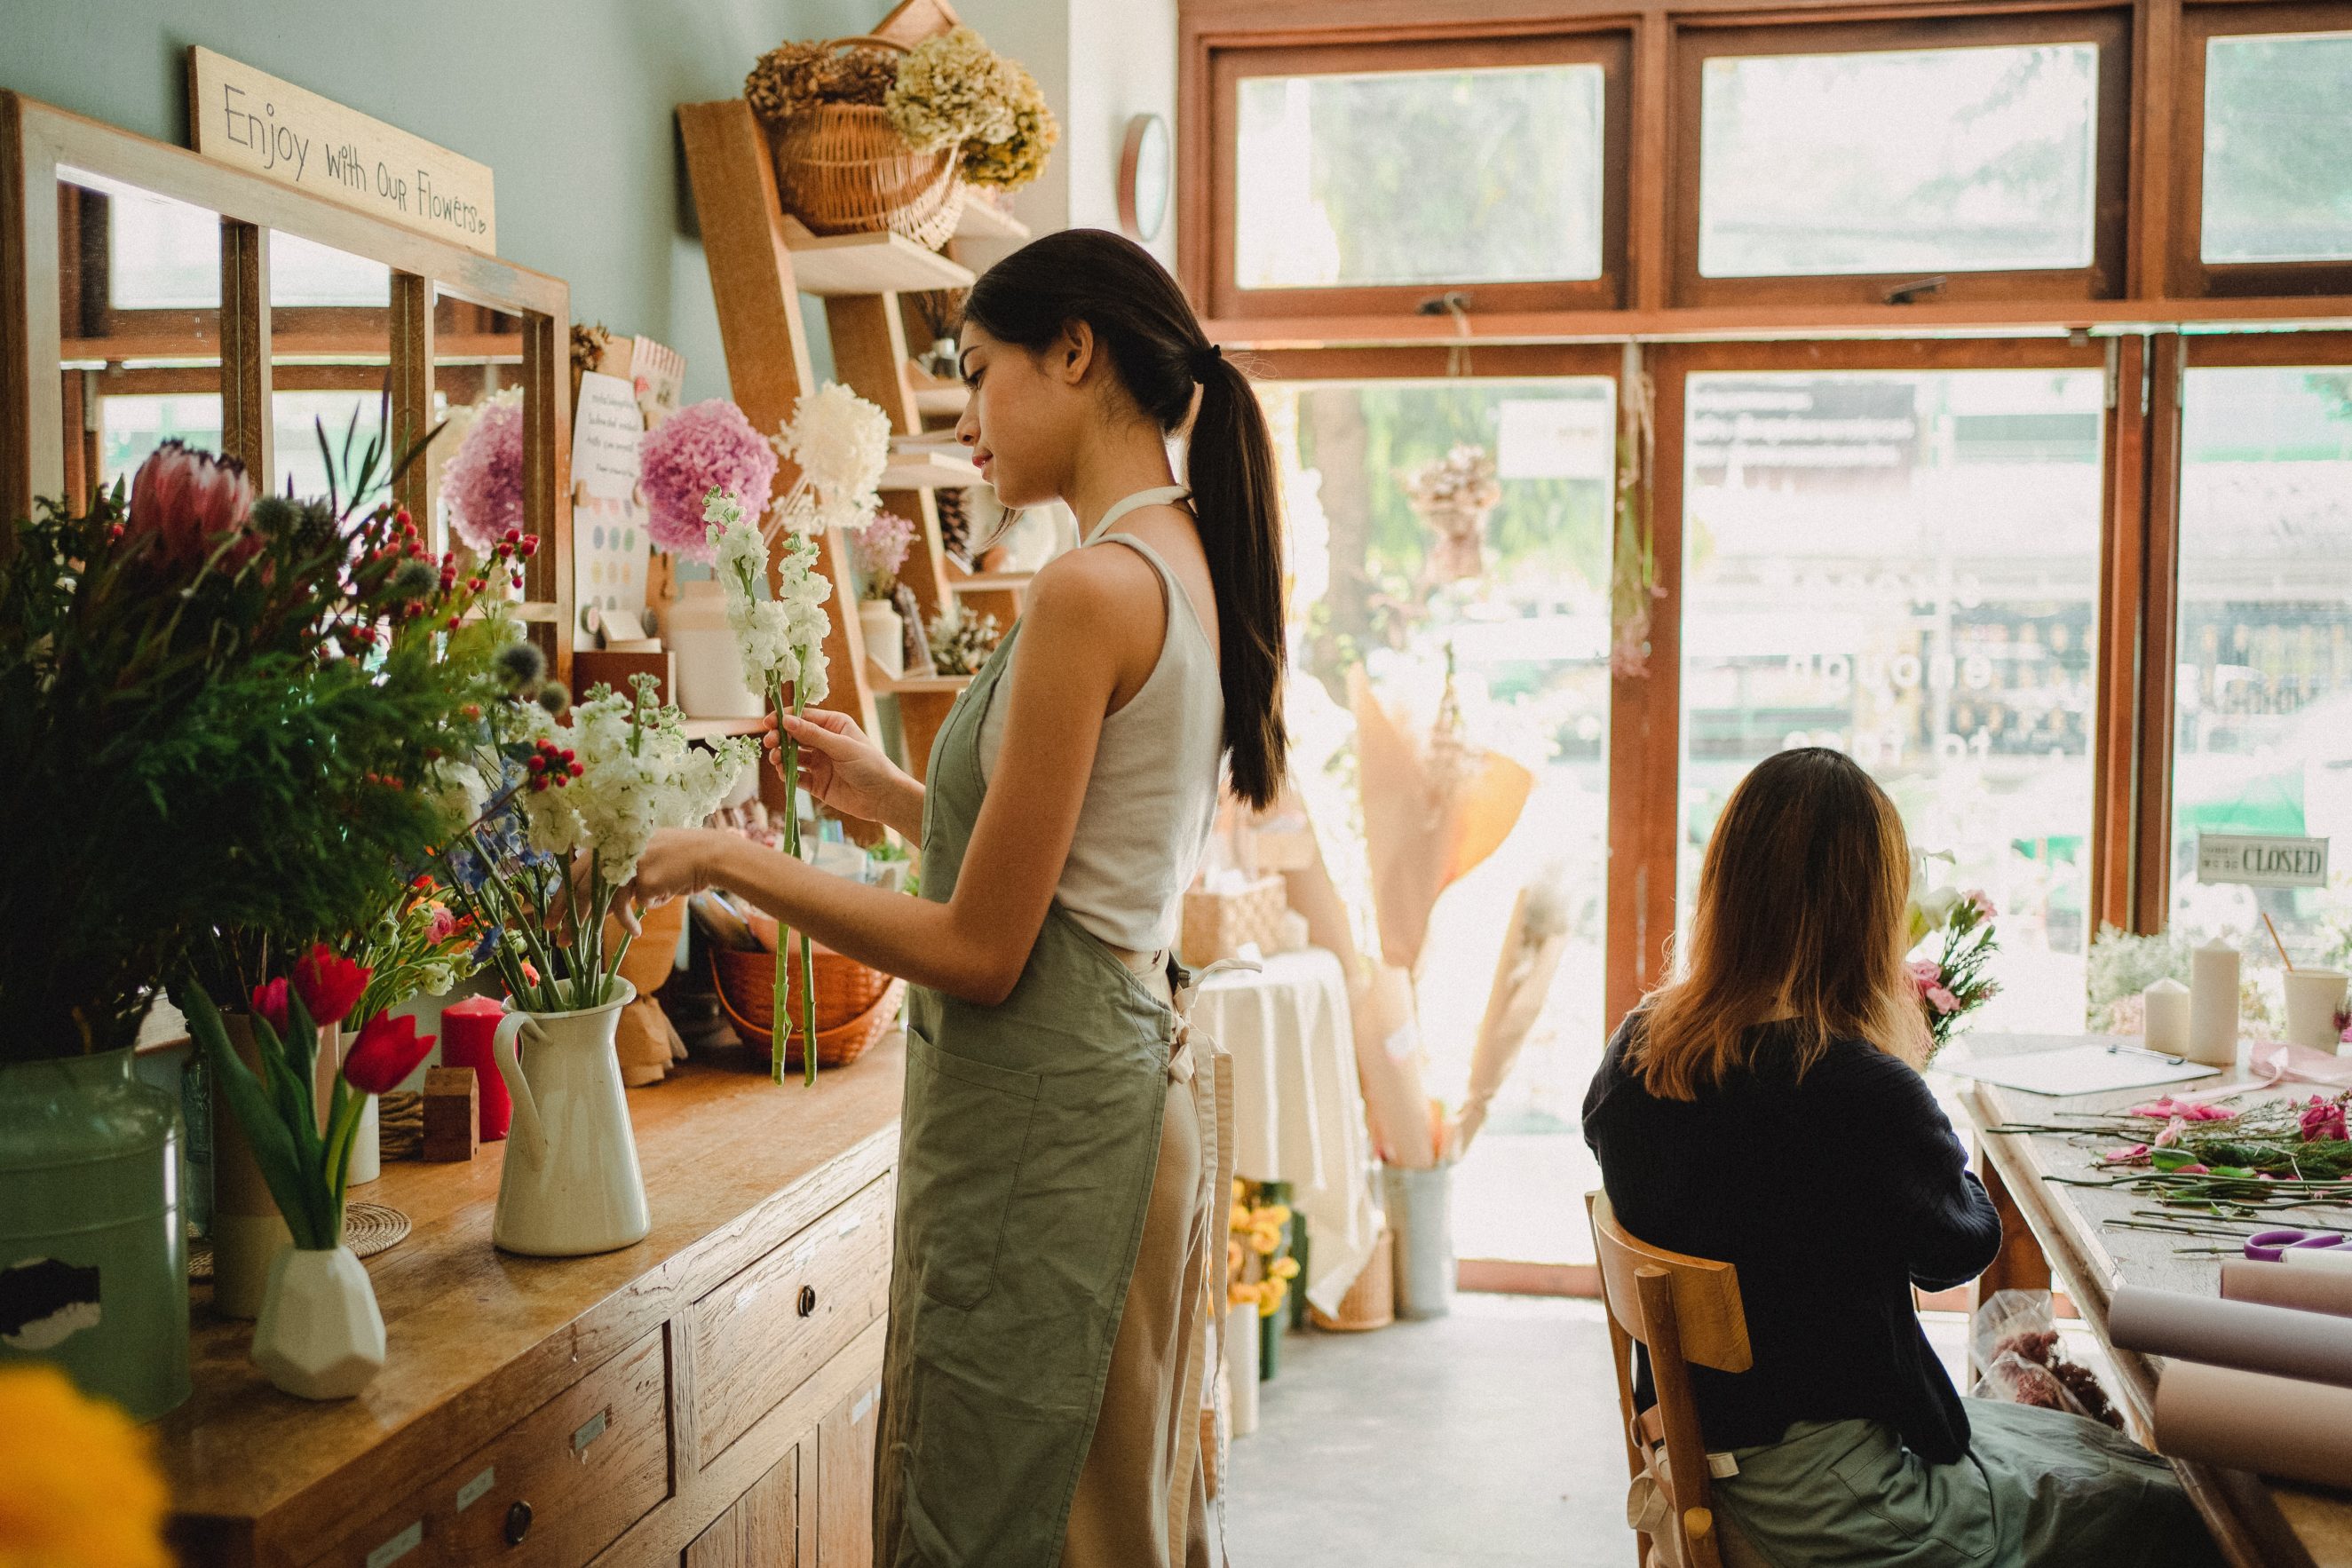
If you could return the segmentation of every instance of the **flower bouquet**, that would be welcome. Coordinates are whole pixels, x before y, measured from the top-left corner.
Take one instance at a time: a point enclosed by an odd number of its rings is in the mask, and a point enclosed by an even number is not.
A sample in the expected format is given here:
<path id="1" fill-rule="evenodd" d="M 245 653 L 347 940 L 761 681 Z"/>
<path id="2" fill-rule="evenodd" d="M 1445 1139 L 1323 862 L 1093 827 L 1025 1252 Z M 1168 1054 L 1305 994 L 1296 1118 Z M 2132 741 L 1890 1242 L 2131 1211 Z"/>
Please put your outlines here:
<path id="1" fill-rule="evenodd" d="M 1486 521 L 1503 496 L 1495 458 L 1483 446 L 1462 442 L 1450 448 L 1444 458 L 1425 464 L 1404 477 L 1405 494 L 1414 512 L 1437 534 L 1430 571 L 1439 583 L 1477 576 L 1483 570 L 1483 536 Z"/>
<path id="2" fill-rule="evenodd" d="M 1993 906 L 1983 892 L 1940 889 L 1914 894 L 1909 908 L 1909 931 L 1916 953 L 1925 945 L 1927 952 L 1910 961 L 1909 967 L 1930 1033 L 1929 1060 L 1941 1051 L 1957 1031 L 1961 1019 L 1998 994 L 2000 986 L 1984 972 L 1998 950 Z"/>

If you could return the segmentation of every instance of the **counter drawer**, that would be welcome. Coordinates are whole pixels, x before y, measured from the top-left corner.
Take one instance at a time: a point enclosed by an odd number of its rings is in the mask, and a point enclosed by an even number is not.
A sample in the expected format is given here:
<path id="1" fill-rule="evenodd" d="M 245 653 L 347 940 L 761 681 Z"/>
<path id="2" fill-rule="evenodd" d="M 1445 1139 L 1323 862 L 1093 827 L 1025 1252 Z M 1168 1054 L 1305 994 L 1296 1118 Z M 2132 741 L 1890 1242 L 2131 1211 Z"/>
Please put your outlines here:
<path id="1" fill-rule="evenodd" d="M 584 1563 L 670 1493 L 667 1368 L 663 1330 L 657 1329 L 383 1513 L 315 1563 L 353 1568 L 431 1568 L 496 1562 L 515 1565 Z"/>
<path id="2" fill-rule="evenodd" d="M 896 1180 L 886 1174 L 695 1303 L 689 1313 L 695 1368 L 697 1468 L 705 1467 L 887 1309 Z"/>

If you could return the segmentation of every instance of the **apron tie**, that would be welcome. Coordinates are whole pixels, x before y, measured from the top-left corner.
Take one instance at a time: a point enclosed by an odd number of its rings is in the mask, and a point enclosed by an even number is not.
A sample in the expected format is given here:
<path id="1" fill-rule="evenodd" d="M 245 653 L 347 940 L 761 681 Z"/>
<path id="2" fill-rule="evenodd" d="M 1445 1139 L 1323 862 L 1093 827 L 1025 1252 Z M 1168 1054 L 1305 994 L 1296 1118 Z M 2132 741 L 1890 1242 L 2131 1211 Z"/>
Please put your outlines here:
<path id="1" fill-rule="evenodd" d="M 1220 959 L 1192 975 L 1186 986 L 1171 992 L 1171 1005 L 1176 1016 L 1168 1070 L 1171 1082 L 1189 1085 L 1194 1074 L 1194 1065 L 1190 1049 L 1191 1039 L 1190 1007 L 1202 984 L 1216 973 L 1229 970 L 1242 970 L 1253 973 L 1262 972 L 1262 965 L 1255 961 L 1241 958 Z"/>

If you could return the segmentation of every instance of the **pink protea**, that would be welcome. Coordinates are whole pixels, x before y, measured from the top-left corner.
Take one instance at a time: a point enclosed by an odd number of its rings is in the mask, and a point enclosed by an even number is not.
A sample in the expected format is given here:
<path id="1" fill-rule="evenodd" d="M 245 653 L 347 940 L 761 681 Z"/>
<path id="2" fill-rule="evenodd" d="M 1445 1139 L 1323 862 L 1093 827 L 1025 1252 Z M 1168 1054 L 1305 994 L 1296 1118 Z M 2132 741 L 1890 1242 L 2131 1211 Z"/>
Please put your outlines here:
<path id="1" fill-rule="evenodd" d="M 243 465 L 236 459 L 194 450 L 175 439 L 164 441 L 140 465 L 131 485 L 125 532 L 131 541 L 151 537 L 160 559 L 177 568 L 199 566 L 226 537 L 244 530 L 253 496 Z"/>
<path id="2" fill-rule="evenodd" d="M 496 395 L 478 408 L 462 441 L 442 474 L 442 489 L 449 504 L 452 527 L 461 541 L 478 555 L 489 555 L 509 531 L 525 527 L 523 491 L 524 420 L 520 398 Z"/>
<path id="3" fill-rule="evenodd" d="M 704 518 L 705 499 L 714 488 L 730 490 L 754 519 L 768 510 L 779 459 L 774 449 L 731 402 L 712 398 L 678 410 L 646 434 L 641 448 L 640 489 L 648 511 L 648 533 L 654 544 L 687 559 L 708 563 L 713 558 L 709 527 Z"/>

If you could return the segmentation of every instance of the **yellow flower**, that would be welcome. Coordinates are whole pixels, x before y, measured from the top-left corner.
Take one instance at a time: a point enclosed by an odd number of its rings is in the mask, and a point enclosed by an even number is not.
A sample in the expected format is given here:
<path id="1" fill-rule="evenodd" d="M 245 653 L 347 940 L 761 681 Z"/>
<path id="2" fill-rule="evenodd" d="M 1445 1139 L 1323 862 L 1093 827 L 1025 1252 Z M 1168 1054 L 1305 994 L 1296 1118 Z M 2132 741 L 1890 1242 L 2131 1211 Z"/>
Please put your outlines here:
<path id="1" fill-rule="evenodd" d="M 1259 1211 L 1261 1219 L 1265 1223 L 1277 1227 L 1287 1223 L 1293 1215 L 1289 1206 L 1276 1204 Z"/>
<path id="2" fill-rule="evenodd" d="M 1297 1277 L 1300 1271 L 1298 1263 L 1295 1258 L 1285 1257 L 1272 1262 L 1268 1268 L 1269 1277 L 1280 1281 L 1286 1281 Z"/>
<path id="3" fill-rule="evenodd" d="M 0 1368 L 0 1568 L 171 1568 L 161 1533 L 169 1502 L 167 1490 L 150 1457 L 148 1437 L 119 1407 L 80 1394 L 60 1371 L 46 1364 L 29 1363 Z"/>
<path id="4" fill-rule="evenodd" d="M 1251 1246 L 1255 1252 L 1262 1256 L 1271 1256 L 1281 1245 L 1281 1238 L 1278 1230 L 1261 1227 L 1254 1231 L 1251 1237 Z"/>

